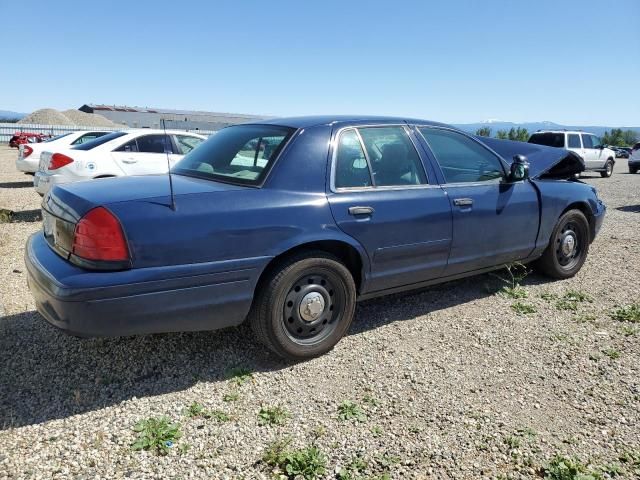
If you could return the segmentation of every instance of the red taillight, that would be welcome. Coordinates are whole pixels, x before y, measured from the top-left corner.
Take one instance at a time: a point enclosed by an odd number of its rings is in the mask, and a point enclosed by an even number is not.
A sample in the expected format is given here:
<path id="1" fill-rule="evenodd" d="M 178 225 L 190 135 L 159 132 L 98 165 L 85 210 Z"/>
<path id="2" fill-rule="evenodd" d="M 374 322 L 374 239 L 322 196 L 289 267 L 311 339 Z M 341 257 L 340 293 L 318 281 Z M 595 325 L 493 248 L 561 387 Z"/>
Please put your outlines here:
<path id="1" fill-rule="evenodd" d="M 102 207 L 98 207 L 89 211 L 77 224 L 75 228 L 72 253 L 83 259 L 95 261 L 129 261 L 129 253 L 126 241 L 119 221 L 110 211 Z"/>
<path id="2" fill-rule="evenodd" d="M 24 145 L 23 150 L 23 158 L 27 158 L 28 157 L 33 153 L 33 149 L 29 146 L 28 145 Z"/>
<path id="3" fill-rule="evenodd" d="M 50 170 L 54 170 L 60 168 L 73 162 L 73 159 L 63 154 L 59 153 L 54 153 L 51 157 L 50 162 L 48 168 Z"/>

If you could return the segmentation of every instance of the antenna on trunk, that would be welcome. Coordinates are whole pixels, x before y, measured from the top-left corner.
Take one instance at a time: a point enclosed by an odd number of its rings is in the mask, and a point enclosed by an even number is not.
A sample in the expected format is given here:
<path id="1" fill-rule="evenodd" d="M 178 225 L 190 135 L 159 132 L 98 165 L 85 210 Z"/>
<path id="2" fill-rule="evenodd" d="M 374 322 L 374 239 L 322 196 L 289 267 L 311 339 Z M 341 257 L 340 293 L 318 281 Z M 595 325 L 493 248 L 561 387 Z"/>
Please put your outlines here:
<path id="1" fill-rule="evenodd" d="M 170 208 L 174 211 L 176 210 L 174 193 L 173 188 L 171 172 L 171 167 L 169 153 L 169 144 L 170 146 L 169 138 L 166 132 L 166 128 L 165 119 L 161 119 L 164 135 L 165 152 L 167 160 L 168 174 L 169 183 L 170 191 Z"/>

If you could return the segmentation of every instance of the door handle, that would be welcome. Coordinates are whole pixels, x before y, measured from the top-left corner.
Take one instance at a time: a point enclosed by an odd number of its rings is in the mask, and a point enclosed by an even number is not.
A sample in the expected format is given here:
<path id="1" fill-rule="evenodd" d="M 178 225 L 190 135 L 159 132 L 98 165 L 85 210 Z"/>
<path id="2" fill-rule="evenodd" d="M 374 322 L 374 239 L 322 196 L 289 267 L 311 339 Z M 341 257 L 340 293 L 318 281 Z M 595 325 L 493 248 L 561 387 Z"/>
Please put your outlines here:
<path id="1" fill-rule="evenodd" d="M 463 207 L 464 206 L 472 206 L 473 204 L 473 199 L 469 198 L 457 198 L 453 200 L 454 205 Z"/>
<path id="2" fill-rule="evenodd" d="M 121 161 L 123 161 L 123 163 L 128 164 L 132 164 L 137 163 L 137 160 L 135 159 L 126 159 Z"/>
<path id="3" fill-rule="evenodd" d="M 359 216 L 372 215 L 374 212 L 374 208 L 373 208 L 369 206 L 352 206 L 354 207 L 349 207 L 348 211 L 350 215 L 355 216 Z"/>

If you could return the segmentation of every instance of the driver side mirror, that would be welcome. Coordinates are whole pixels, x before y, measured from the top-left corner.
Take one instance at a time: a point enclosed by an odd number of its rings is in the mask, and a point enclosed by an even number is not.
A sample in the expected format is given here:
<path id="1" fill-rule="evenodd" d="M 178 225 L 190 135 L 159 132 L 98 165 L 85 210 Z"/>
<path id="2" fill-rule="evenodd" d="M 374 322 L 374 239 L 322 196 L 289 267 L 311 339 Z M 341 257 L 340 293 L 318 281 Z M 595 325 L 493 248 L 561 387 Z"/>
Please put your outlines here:
<path id="1" fill-rule="evenodd" d="M 529 178 L 529 163 L 526 157 L 522 155 L 516 155 L 513 157 L 513 161 L 510 168 L 510 172 L 509 176 L 508 181 L 513 182 L 521 181 Z"/>

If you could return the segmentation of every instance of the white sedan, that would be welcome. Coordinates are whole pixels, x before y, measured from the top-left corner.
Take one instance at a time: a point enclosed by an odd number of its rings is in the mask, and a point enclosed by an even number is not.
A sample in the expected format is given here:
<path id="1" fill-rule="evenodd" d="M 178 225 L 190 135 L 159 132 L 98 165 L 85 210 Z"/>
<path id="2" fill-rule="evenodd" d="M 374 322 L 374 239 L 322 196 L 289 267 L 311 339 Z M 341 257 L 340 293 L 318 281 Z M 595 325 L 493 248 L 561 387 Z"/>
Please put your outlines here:
<path id="1" fill-rule="evenodd" d="M 168 172 L 168 165 L 172 166 L 186 154 L 203 142 L 208 137 L 190 132 L 166 130 L 138 129 L 110 133 L 85 144 L 70 148 L 42 152 L 39 168 L 34 177 L 34 187 L 39 194 L 44 195 L 53 185 L 100 178 L 136 175 L 159 174 Z"/>
<path id="2" fill-rule="evenodd" d="M 61 148 L 68 148 L 86 143 L 97 138 L 110 133 L 110 131 L 98 131 L 100 130 L 90 131 L 85 130 L 83 131 L 77 131 L 68 133 L 54 137 L 41 143 L 33 143 L 20 145 L 16 162 L 16 166 L 18 170 L 26 173 L 35 173 L 38 169 L 41 153 L 46 150 Z"/>

